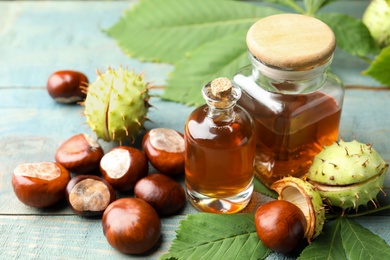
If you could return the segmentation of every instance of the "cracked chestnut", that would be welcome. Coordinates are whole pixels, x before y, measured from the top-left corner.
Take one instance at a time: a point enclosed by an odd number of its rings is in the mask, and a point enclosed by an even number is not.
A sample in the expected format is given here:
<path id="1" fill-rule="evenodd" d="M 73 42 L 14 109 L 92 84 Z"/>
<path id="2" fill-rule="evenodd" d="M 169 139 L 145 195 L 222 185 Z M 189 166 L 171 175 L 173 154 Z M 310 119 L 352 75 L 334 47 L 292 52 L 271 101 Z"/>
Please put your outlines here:
<path id="1" fill-rule="evenodd" d="M 106 182 L 103 178 L 93 175 L 79 175 L 72 178 L 69 182 L 66 188 L 66 198 L 70 206 L 74 212 L 81 216 L 97 216 L 102 215 L 104 211 L 108 206 L 111 203 L 116 200 L 116 195 L 115 191 L 110 184 Z"/>
<path id="2" fill-rule="evenodd" d="M 161 234 L 161 221 L 156 211 L 146 202 L 137 198 L 121 198 L 110 204 L 104 212 L 102 219 L 103 232 L 109 244 L 114 248 L 123 253 L 130 254 L 142 254 L 152 249 L 157 243 Z"/>

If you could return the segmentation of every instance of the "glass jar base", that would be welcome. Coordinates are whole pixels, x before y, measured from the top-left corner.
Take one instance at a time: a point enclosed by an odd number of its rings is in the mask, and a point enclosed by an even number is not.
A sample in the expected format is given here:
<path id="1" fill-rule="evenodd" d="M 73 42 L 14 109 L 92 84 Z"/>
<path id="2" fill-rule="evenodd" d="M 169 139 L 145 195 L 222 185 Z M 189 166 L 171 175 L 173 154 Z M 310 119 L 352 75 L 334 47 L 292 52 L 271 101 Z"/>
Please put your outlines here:
<path id="1" fill-rule="evenodd" d="M 251 199 L 254 187 L 252 181 L 245 190 L 234 196 L 228 197 L 210 197 L 192 190 L 188 185 L 186 189 L 187 193 L 189 202 L 193 205 L 193 207 L 200 211 L 212 213 L 218 213 L 231 214 L 236 213 L 242 210 L 247 206 Z"/>

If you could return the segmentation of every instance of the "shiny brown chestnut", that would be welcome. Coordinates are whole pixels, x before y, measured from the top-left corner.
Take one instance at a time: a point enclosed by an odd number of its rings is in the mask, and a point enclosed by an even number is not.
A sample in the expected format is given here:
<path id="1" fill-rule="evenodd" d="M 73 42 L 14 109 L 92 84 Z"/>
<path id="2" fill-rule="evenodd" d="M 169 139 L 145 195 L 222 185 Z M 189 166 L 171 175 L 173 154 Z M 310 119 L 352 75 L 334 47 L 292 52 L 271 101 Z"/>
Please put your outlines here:
<path id="1" fill-rule="evenodd" d="M 158 171 L 164 174 L 171 176 L 177 175 L 184 172 L 184 135 L 172 129 L 166 128 L 155 128 L 147 131 L 143 138 L 142 143 L 143 150 L 151 163 Z"/>
<path id="2" fill-rule="evenodd" d="M 103 157 L 100 162 L 100 168 L 103 178 L 114 187 L 115 190 L 120 191 L 128 191 L 133 189 L 137 181 L 147 175 L 148 171 L 148 161 L 144 153 L 140 150 L 132 147 L 124 146 L 119 146 L 106 153 Z"/>
<path id="3" fill-rule="evenodd" d="M 81 216 L 97 216 L 102 215 L 104 211 L 108 206 L 111 203 L 116 200 L 116 195 L 115 191 L 112 186 L 108 183 L 102 178 L 94 175 L 79 175 L 72 178 L 69 182 L 66 188 L 66 198 L 70 206 L 74 212 Z"/>
<path id="4" fill-rule="evenodd" d="M 146 202 L 137 198 L 121 198 L 110 204 L 104 212 L 102 219 L 103 232 L 109 244 L 114 248 L 123 253 L 130 254 L 142 254 L 152 249 L 158 241 L 161 234 L 161 221 L 156 211 Z"/>
<path id="5" fill-rule="evenodd" d="M 49 76 L 46 87 L 49 94 L 54 100 L 60 103 L 73 103 L 84 100 L 86 96 L 86 91 L 89 81 L 85 74 L 77 71 L 69 70 L 63 70 L 55 72 Z"/>
<path id="6" fill-rule="evenodd" d="M 71 178 L 69 171 L 58 163 L 50 162 L 37 162 L 35 163 L 24 163 L 17 166 L 14 170 L 12 176 L 12 184 L 14 192 L 18 199 L 23 203 L 29 206 L 37 208 L 42 208 L 52 206 L 64 198 L 66 187 Z"/>
<path id="7" fill-rule="evenodd" d="M 290 202 L 282 200 L 273 200 L 260 206 L 256 211 L 254 220 L 257 234 L 260 240 L 269 248 L 276 252 L 283 253 L 288 253 L 295 249 L 299 243 L 303 240 L 307 224 L 306 219 L 302 211 L 297 206 Z"/>
<path id="8" fill-rule="evenodd" d="M 186 201 L 186 197 L 185 192 L 182 186 L 177 182 L 171 178 L 163 174 L 159 173 L 154 173 L 156 174 L 151 174 L 143 178 L 137 182 L 134 188 L 134 195 L 139 198 L 147 202 L 156 210 L 159 215 L 164 216 L 171 215 L 175 213 L 183 207 Z"/>
<path id="9" fill-rule="evenodd" d="M 97 141 L 96 141 L 90 136 L 86 134 L 78 134 L 71 137 L 62 143 L 59 147 L 56 152 L 55 157 L 56 162 L 62 165 L 70 171 L 77 174 L 84 174 L 89 173 L 99 168 L 100 161 L 104 154 L 103 150 Z"/>

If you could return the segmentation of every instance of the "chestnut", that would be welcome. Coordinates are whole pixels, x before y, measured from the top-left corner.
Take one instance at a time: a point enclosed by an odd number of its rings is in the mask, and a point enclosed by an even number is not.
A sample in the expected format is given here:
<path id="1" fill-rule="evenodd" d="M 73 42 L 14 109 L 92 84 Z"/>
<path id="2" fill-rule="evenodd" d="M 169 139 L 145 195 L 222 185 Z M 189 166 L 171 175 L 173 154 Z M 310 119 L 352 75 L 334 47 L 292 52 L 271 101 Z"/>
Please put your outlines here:
<path id="1" fill-rule="evenodd" d="M 66 198 L 70 206 L 74 212 L 81 216 L 97 216 L 102 215 L 107 206 L 111 203 L 116 200 L 116 194 L 112 186 L 108 183 L 102 178 L 97 176 L 91 175 L 79 175 L 72 178 L 69 182 L 66 188 Z"/>
<path id="2" fill-rule="evenodd" d="M 56 162 L 62 165 L 70 171 L 76 174 L 85 174 L 100 168 L 99 167 L 100 161 L 104 154 L 103 150 L 97 141 L 96 141 L 90 136 L 86 134 L 78 134 L 71 137 L 62 143 L 59 147 L 56 152 L 55 157 Z"/>
<path id="3" fill-rule="evenodd" d="M 151 164 L 161 173 L 171 176 L 173 176 L 184 172 L 184 135 L 172 129 L 166 128 L 155 128 L 147 131 L 143 138 L 142 143 L 143 150 Z"/>
<path id="4" fill-rule="evenodd" d="M 276 252 L 283 253 L 288 253 L 297 247 L 304 237 L 307 223 L 304 215 L 300 208 L 290 202 L 282 200 L 274 200 L 261 205 L 256 211 L 254 218 L 257 235 L 264 245 Z"/>
<path id="5" fill-rule="evenodd" d="M 148 161 L 144 153 L 140 150 L 132 147 L 124 146 L 118 146 L 107 153 L 103 156 L 100 162 L 100 168 L 103 178 L 114 187 L 115 190 L 120 191 L 128 191 L 133 189 L 137 181 L 148 174 Z"/>
<path id="6" fill-rule="evenodd" d="M 156 174 L 151 174 L 143 178 L 137 182 L 134 188 L 134 195 L 139 198 L 147 202 L 156 210 L 159 215 L 172 215 L 183 207 L 186 201 L 186 197 L 185 192 L 182 186 L 177 182 L 171 178 L 163 174 L 159 173 L 154 173 Z"/>
<path id="7" fill-rule="evenodd" d="M 18 199 L 23 203 L 31 207 L 40 208 L 51 206 L 63 199 L 65 195 L 65 190 L 67 185 L 71 178 L 69 171 L 58 163 L 50 162 L 37 162 L 33 163 L 24 163 L 17 166 L 14 170 L 12 176 L 12 184 L 14 192 Z"/>
<path id="8" fill-rule="evenodd" d="M 86 90 L 89 82 L 85 74 L 81 72 L 70 70 L 63 70 L 55 72 L 49 76 L 46 87 L 49 94 L 54 100 L 60 103 L 73 103 L 84 100 L 86 96 Z"/>
<path id="9" fill-rule="evenodd" d="M 104 212 L 102 219 L 103 232 L 109 244 L 114 248 L 123 253 L 130 254 L 142 254 L 153 248 L 157 243 L 161 234 L 161 222 L 158 215 L 151 205 L 141 199 L 135 198 L 121 198 L 110 204 Z"/>

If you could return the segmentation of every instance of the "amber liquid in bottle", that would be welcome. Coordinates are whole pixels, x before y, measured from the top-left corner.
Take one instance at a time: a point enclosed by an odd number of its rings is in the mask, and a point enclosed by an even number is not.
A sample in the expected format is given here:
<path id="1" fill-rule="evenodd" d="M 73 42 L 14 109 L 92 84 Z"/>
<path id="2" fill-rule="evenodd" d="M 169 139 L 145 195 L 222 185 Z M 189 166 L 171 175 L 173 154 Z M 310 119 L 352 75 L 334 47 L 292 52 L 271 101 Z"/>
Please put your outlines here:
<path id="1" fill-rule="evenodd" d="M 257 138 L 255 163 L 255 174 L 263 183 L 270 187 L 274 182 L 286 176 L 302 177 L 308 170 L 312 163 L 314 156 L 322 150 L 325 145 L 331 145 L 338 137 L 338 132 L 341 113 L 341 109 L 333 97 L 327 95 L 319 91 L 305 94 L 296 94 L 292 95 L 279 93 L 269 93 L 269 97 L 274 105 L 270 106 L 267 102 L 256 100 L 243 90 L 241 99 L 238 103 L 245 104 L 245 108 L 252 116 L 255 122 Z"/>
<path id="2" fill-rule="evenodd" d="M 199 107 L 192 112 L 188 118 L 185 129 L 185 142 L 186 146 L 185 159 L 185 165 L 186 187 L 189 200 L 195 208 L 202 211 L 218 213 L 234 213 L 243 209 L 250 200 L 253 189 L 255 142 L 254 136 L 255 134 L 253 121 L 247 112 L 240 107 L 235 105 L 235 100 L 234 105 L 226 109 L 219 109 L 211 107 L 207 104 Z"/>

